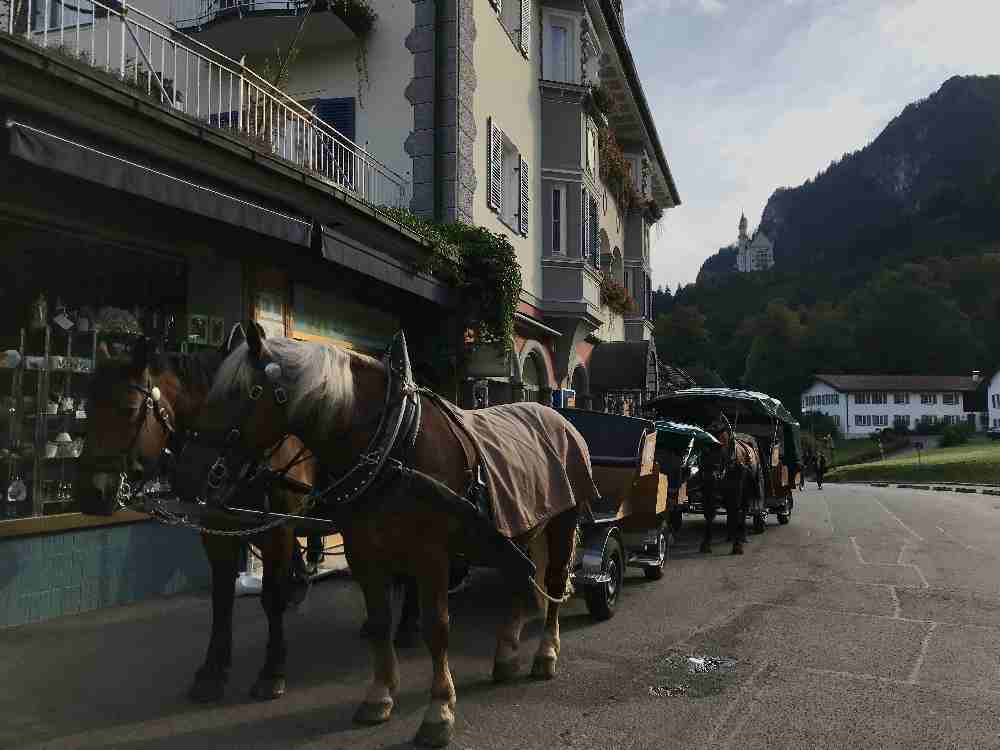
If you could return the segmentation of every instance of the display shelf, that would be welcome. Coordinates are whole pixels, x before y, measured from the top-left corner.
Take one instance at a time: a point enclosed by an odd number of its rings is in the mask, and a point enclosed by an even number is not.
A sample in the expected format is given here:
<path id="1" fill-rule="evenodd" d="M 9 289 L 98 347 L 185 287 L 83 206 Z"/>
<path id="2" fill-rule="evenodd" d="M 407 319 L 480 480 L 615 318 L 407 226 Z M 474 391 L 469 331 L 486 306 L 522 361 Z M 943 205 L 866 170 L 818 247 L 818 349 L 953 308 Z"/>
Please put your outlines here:
<path id="1" fill-rule="evenodd" d="M 15 368 L 4 368 L 10 376 L 10 396 L 5 401 L 6 445 L 2 446 L 8 453 L 0 462 L 5 469 L 2 518 L 40 517 L 70 512 L 76 504 L 71 489 L 76 473 L 76 456 L 46 456 L 46 446 L 56 433 L 65 432 L 74 438 L 83 437 L 87 421 L 77 413 L 38 411 L 40 406 L 53 402 L 59 404 L 67 397 L 73 400 L 75 408 L 84 392 L 86 379 L 92 372 L 96 363 L 98 331 L 83 332 L 45 327 L 20 332 L 20 361 Z M 26 501 L 8 503 L 6 490 L 17 478 L 26 483 L 28 490 Z M 33 402 L 26 401 L 33 395 Z"/>

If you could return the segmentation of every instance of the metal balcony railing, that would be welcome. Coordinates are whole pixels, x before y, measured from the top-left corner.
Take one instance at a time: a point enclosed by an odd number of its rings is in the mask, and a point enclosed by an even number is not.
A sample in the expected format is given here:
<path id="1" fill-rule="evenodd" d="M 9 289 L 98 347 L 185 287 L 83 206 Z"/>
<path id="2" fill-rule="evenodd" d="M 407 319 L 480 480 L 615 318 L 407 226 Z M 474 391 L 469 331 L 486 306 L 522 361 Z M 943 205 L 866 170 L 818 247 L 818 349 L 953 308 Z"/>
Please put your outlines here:
<path id="1" fill-rule="evenodd" d="M 301 14 L 309 5 L 308 0 L 171 0 L 170 15 L 173 22 L 178 29 L 186 29 L 206 25 L 216 20 L 228 17 L 256 13 L 295 15 Z"/>
<path id="2" fill-rule="evenodd" d="M 84 62 L 115 77 L 169 107 L 229 133 L 321 177 L 373 206 L 409 207 L 410 182 L 246 66 L 131 5 L 112 0 L 11 0 L 7 31 Z"/>

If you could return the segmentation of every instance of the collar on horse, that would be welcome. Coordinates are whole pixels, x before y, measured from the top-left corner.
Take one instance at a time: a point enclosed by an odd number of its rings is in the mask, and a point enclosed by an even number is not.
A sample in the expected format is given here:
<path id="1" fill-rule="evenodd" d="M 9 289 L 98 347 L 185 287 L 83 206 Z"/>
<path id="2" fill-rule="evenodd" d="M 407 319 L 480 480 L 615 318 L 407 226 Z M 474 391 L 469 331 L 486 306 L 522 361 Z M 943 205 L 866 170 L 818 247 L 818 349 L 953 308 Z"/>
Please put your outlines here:
<path id="1" fill-rule="evenodd" d="M 414 380 L 404 333 L 399 330 L 382 356 L 387 378 L 385 398 L 378 425 L 368 445 L 354 465 L 339 476 L 331 475 L 327 487 L 312 494 L 314 502 L 340 508 L 354 506 L 383 475 L 390 461 L 395 469 L 405 466 L 406 456 L 415 444 L 419 434 L 421 418 L 420 390 Z"/>

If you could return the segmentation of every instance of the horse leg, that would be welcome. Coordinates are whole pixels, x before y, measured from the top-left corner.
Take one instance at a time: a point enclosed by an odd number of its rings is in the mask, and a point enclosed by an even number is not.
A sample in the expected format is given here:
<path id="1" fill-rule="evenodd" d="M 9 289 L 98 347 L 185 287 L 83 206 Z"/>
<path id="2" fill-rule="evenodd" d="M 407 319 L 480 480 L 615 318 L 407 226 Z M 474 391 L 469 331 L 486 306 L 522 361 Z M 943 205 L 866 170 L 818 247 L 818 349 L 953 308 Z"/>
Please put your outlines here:
<path id="1" fill-rule="evenodd" d="M 437 748 L 446 746 L 451 740 L 454 731 L 456 694 L 448 662 L 449 619 L 448 602 L 449 563 L 447 554 L 443 554 L 424 565 L 420 581 L 420 604 L 423 623 L 423 635 L 433 661 L 433 674 L 430 701 L 414 742 L 417 746 Z"/>
<path id="2" fill-rule="evenodd" d="M 418 586 L 415 578 L 411 576 L 402 576 L 401 581 L 401 587 L 403 591 L 403 601 L 399 624 L 395 638 L 395 645 L 399 648 L 411 648 L 417 645 L 420 631 L 419 620 L 420 615 Z"/>
<path id="3" fill-rule="evenodd" d="M 392 612 L 390 590 L 391 576 L 371 566 L 365 566 L 359 569 L 349 557 L 349 562 L 364 594 L 368 616 L 366 623 L 373 661 L 373 679 L 364 700 L 355 713 L 354 721 L 363 724 L 377 724 L 385 722 L 390 718 L 394 705 L 394 697 L 400 682 L 398 664 L 391 636 L 392 626 Z"/>
<path id="4" fill-rule="evenodd" d="M 710 554 L 712 550 L 711 546 L 712 528 L 716 514 L 714 494 L 714 485 L 709 484 L 704 486 L 702 500 L 705 525 L 703 541 L 700 547 L 700 553 Z"/>
<path id="5" fill-rule="evenodd" d="M 286 690 L 285 668 L 287 653 L 287 645 L 284 633 L 284 615 L 290 601 L 292 585 L 291 568 L 295 543 L 294 530 L 287 528 L 278 528 L 267 533 L 259 545 L 261 552 L 264 570 L 261 603 L 268 619 L 269 633 L 265 663 L 251 689 L 251 696 L 261 700 L 270 700 L 282 696 Z"/>
<path id="6" fill-rule="evenodd" d="M 196 673 L 194 683 L 187 694 L 193 701 L 200 702 L 218 701 L 222 698 L 232 660 L 232 622 L 235 594 L 235 583 L 240 552 L 240 542 L 234 538 L 202 533 L 201 538 L 203 547 L 209 560 L 212 573 L 212 625 L 210 641 L 204 663 Z"/>
<path id="7" fill-rule="evenodd" d="M 571 589 L 568 585 L 570 568 L 575 551 L 577 520 L 577 512 L 569 511 L 552 520 L 544 532 L 544 540 L 547 546 L 548 560 L 545 572 L 546 593 L 556 601 L 545 599 L 545 625 L 539 647 L 533 662 L 532 677 L 539 679 L 550 679 L 555 678 L 560 647 L 559 621 L 560 601 L 566 593 L 571 593 Z"/>
<path id="8" fill-rule="evenodd" d="M 732 554 L 737 555 L 743 555 L 743 544 L 746 540 L 745 534 L 747 505 L 744 500 L 747 496 L 745 474 L 741 473 L 736 492 L 727 496 L 727 526 L 733 543 Z"/>
<path id="9" fill-rule="evenodd" d="M 510 591 L 511 606 L 506 619 L 498 628 L 497 639 L 492 678 L 495 683 L 503 683 L 514 679 L 520 671 L 519 648 L 528 593 L 524 583 L 519 581 L 506 581 Z M 544 561 L 539 559 L 538 553 L 530 555 L 537 566 L 543 565 Z M 544 544 L 540 544 L 536 546 L 543 554 L 545 550 Z"/>

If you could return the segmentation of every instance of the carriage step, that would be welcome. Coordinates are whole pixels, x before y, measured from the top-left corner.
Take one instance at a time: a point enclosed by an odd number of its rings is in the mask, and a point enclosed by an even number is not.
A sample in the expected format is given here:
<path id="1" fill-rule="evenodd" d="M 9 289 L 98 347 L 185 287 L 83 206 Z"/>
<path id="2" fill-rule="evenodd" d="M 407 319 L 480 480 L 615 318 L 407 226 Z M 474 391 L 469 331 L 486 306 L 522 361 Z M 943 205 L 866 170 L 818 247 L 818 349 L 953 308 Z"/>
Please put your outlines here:
<path id="1" fill-rule="evenodd" d="M 631 555 L 627 563 L 629 567 L 647 568 L 648 567 L 659 567 L 664 563 L 659 557 L 652 555 Z"/>
<path id="2" fill-rule="evenodd" d="M 612 581 L 611 575 L 605 572 L 595 573 L 589 573 L 575 572 L 571 574 L 571 579 L 573 583 L 583 586 L 591 586 L 604 585 Z"/>

